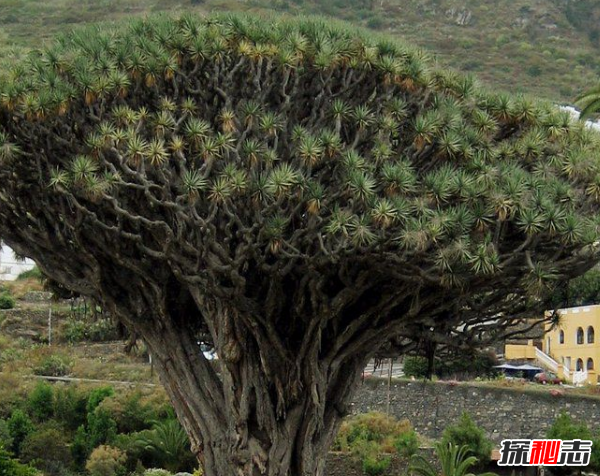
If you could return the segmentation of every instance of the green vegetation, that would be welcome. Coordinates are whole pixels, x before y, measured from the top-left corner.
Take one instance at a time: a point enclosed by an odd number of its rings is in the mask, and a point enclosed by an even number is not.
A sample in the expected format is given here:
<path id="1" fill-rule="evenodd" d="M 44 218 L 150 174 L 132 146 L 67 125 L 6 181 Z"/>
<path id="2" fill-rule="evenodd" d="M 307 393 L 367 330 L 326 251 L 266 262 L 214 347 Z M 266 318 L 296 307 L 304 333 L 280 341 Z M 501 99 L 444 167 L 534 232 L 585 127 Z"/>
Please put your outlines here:
<path id="1" fill-rule="evenodd" d="M 46 422 L 38 427 L 28 435 L 22 443 L 20 450 L 19 457 L 23 462 L 28 463 L 40 470 L 45 474 L 49 476 L 63 476 L 70 467 L 72 462 L 67 439 L 64 433 L 60 427 L 50 422 Z"/>
<path id="2" fill-rule="evenodd" d="M 548 431 L 546 436 L 549 439 L 574 440 L 572 439 L 593 440 L 592 452 L 589 466 L 587 468 L 589 471 L 596 472 L 600 469 L 600 435 L 594 435 L 585 423 L 575 421 L 566 412 L 562 412 L 556 419 Z M 570 468 L 558 467 L 552 468 L 552 473 L 560 476 L 564 476 L 571 473 Z"/>
<path id="3" fill-rule="evenodd" d="M 567 285 L 558 289 L 553 298 L 554 309 L 558 309 L 566 307 L 582 306 L 587 305 L 593 305 L 600 302 L 600 270 L 596 269 L 592 269 L 583 275 L 569 281 Z"/>
<path id="4" fill-rule="evenodd" d="M 30 466 L 22 464 L 18 460 L 14 459 L 10 453 L 4 449 L 0 448 L 0 474 L 4 476 L 40 476 L 40 473 L 34 468 Z"/>
<path id="5" fill-rule="evenodd" d="M 93 319 L 89 316 L 79 317 L 79 316 L 68 319 L 63 328 L 63 336 L 66 341 L 70 343 L 76 343 L 85 341 L 90 342 L 101 342 L 117 340 L 119 337 L 117 330 L 113 322 L 107 318 L 99 318 Z"/>
<path id="6" fill-rule="evenodd" d="M 43 276 L 40 269 L 36 266 L 35 266 L 31 269 L 23 272 L 18 275 L 17 280 L 22 280 L 35 279 L 39 281 L 43 281 Z"/>
<path id="7" fill-rule="evenodd" d="M 93 387 L 54 385 L 39 382 L 19 399 L 13 402 L 9 420 L 0 420 L 0 437 L 7 450 L 10 449 L 18 460 L 11 459 L 8 454 L 0 453 L 0 470 L 4 463 L 18 465 L 18 461 L 29 464 L 50 476 L 63 476 L 67 474 L 83 474 L 86 470 L 97 476 L 123 476 L 141 468 L 154 468 L 161 467 L 178 471 L 193 471 L 198 464 L 189 449 L 189 442 L 179 423 L 174 418 L 163 392 L 121 389 L 116 393 L 112 387 Z"/>
<path id="8" fill-rule="evenodd" d="M 581 118 L 585 119 L 594 114 L 600 111 L 600 86 L 596 86 L 596 87 L 586 91 L 581 95 L 577 99 L 577 103 L 582 109 L 581 114 Z"/>
<path id="9" fill-rule="evenodd" d="M 39 382 L 29 396 L 27 404 L 28 408 L 28 412 L 37 422 L 42 422 L 52 418 L 54 413 L 54 394 L 52 386 L 45 382 Z"/>
<path id="10" fill-rule="evenodd" d="M 471 380 L 477 378 L 492 378 L 496 376 L 497 372 L 494 366 L 499 364 L 496 358 L 492 353 L 477 351 L 469 352 L 462 350 L 461 351 L 446 353 L 441 357 L 434 357 L 434 375 L 440 378 L 459 378 L 462 380 Z M 420 356 L 408 356 L 404 358 L 404 372 L 407 377 L 413 377 L 419 379 L 426 378 L 428 370 L 428 360 Z"/>
<path id="11" fill-rule="evenodd" d="M 86 464 L 86 470 L 89 472 L 90 476 L 117 476 L 125 474 L 126 470 L 125 465 L 126 457 L 124 452 L 117 448 L 106 446 L 98 446 L 91 454 Z"/>
<path id="12" fill-rule="evenodd" d="M 29 417 L 21 409 L 15 408 L 7 422 L 9 433 L 12 440 L 12 450 L 15 454 L 19 455 L 22 449 L 22 445 L 24 441 L 34 430 L 34 426 Z"/>
<path id="13" fill-rule="evenodd" d="M 409 467 L 409 474 L 420 476 L 437 476 L 441 474 L 445 476 L 475 476 L 468 471 L 479 463 L 476 457 L 470 454 L 469 448 L 465 446 L 460 446 L 450 442 L 439 442 L 435 444 L 435 450 L 441 469 L 441 473 L 437 467 L 421 455 L 415 455 Z M 481 476 L 496 476 L 492 473 L 485 473 Z"/>
<path id="14" fill-rule="evenodd" d="M 485 435 L 484 430 L 478 427 L 467 412 L 464 412 L 456 425 L 450 426 L 445 429 L 442 436 L 441 444 L 444 449 L 455 444 L 457 448 L 462 448 L 471 456 L 475 457 L 477 464 L 486 464 L 490 460 L 492 448 L 492 443 Z"/>
<path id="15" fill-rule="evenodd" d="M 192 441 L 221 441 L 204 447 L 207 474 L 234 474 L 253 464 L 285 473 L 314 473 L 321 466 L 341 412 L 349 404 L 364 362 L 393 337 L 417 341 L 469 327 L 458 336 L 493 335 L 545 305 L 556 285 L 581 273 L 589 263 L 598 259 L 600 176 L 598 135 L 550 104 L 524 97 L 489 92 L 474 79 L 435 66 L 419 48 L 343 24 L 321 20 L 222 15 L 206 18 L 184 15 L 81 30 L 62 36 L 58 42 L 12 65 L 1 85 L 0 225 L 7 240 L 31 254 L 51 277 L 70 290 L 101 298 L 114 315 L 147 342 L 162 379 Z M 112 445 L 116 430 L 107 413 L 100 408 L 88 413 L 86 430 L 94 444 Z M 198 335 L 207 336 L 220 358 L 218 372 L 198 351 Z M 283 463 L 269 459 L 279 453 L 294 455 Z M 39 230 L 32 236 L 31 217 L 39 218 Z M 78 213 L 64 214 L 65 207 L 75 207 Z"/>
<path id="16" fill-rule="evenodd" d="M 599 37 L 597 23 L 600 8 L 594 0 L 567 2 L 540 1 L 533 6 L 528 0 L 507 0 L 471 2 L 448 0 L 437 2 L 426 0 L 388 0 L 373 2 L 373 6 L 361 1 L 346 2 L 323 0 L 250 0 L 206 0 L 194 8 L 189 0 L 106 0 L 90 1 L 68 0 L 31 0 L 26 2 L 11 0 L 0 4 L 0 56 L 7 58 L 23 55 L 27 49 L 81 24 L 119 20 L 131 16 L 142 16 L 153 13 L 191 10 L 204 12 L 229 11 L 277 12 L 291 15 L 302 14 L 328 15 L 348 20 L 356 24 L 397 35 L 437 53 L 442 64 L 461 70 L 476 72 L 491 87 L 534 94 L 556 101 L 572 102 L 580 92 L 596 82 L 598 74 L 596 49 Z M 467 24 L 459 24 L 463 12 L 471 13 Z"/>
<path id="17" fill-rule="evenodd" d="M 404 374 L 408 377 L 413 377 L 418 379 L 427 377 L 428 364 L 428 360 L 426 358 L 419 356 L 406 356 L 403 361 L 403 366 Z"/>
<path id="18" fill-rule="evenodd" d="M 16 303 L 14 297 L 7 293 L 4 293 L 0 294 L 0 309 L 12 309 L 14 308 Z"/>
<path id="19" fill-rule="evenodd" d="M 58 355 L 50 355 L 42 360 L 38 366 L 33 371 L 38 375 L 43 376 L 60 377 L 65 376 L 69 373 L 70 365 L 68 361 L 65 357 Z"/>
<path id="20" fill-rule="evenodd" d="M 419 447 L 418 437 L 408 421 L 398 421 L 391 416 L 380 413 L 374 412 L 350 417 L 343 422 L 333 446 L 333 450 L 351 453 L 362 462 L 364 472 L 368 475 L 376 476 L 382 473 L 390 466 L 390 454 L 397 454 L 404 458 L 409 458 L 417 452 Z"/>

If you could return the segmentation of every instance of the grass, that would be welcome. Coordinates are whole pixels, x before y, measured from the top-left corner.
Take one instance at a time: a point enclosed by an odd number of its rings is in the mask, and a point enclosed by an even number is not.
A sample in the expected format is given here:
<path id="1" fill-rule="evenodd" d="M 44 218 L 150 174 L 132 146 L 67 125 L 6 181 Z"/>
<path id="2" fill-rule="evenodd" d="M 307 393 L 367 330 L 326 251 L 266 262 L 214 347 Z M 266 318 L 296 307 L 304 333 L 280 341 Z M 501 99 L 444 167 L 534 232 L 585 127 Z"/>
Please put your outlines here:
<path id="1" fill-rule="evenodd" d="M 63 337 L 63 326 L 71 312 L 68 304 L 51 302 L 27 303 L 17 300 L 17 309 L 10 316 L 11 324 L 3 327 L 3 332 L 0 336 L 0 386 L 15 379 L 23 381 L 38 371 L 49 358 L 55 357 L 68 364 L 68 376 L 77 378 L 159 384 L 156 374 L 152 375 L 152 371 L 145 358 L 135 353 L 128 355 L 122 351 L 123 343 L 91 344 L 69 345 Z M 46 334 L 46 317 L 49 306 L 52 306 L 54 319 L 53 336 L 53 345 L 49 346 L 45 343 L 37 343 L 28 338 L 17 338 L 21 329 L 33 331 L 41 336 L 42 340 Z M 39 281 L 30 279 L 6 283 L 17 296 L 24 295 L 29 291 L 38 289 Z M 0 313 L 0 320 L 4 319 L 5 314 Z M 3 393 L 0 388 L 0 401 Z M 40 315 L 44 318 L 40 322 Z"/>
<path id="2" fill-rule="evenodd" d="M 540 0 L 533 5 L 529 0 L 375 0 L 371 11 L 368 0 L 207 0 L 194 8 L 189 0 L 4 0 L 0 5 L 0 57 L 11 58 L 22 56 L 32 47 L 47 44 L 55 35 L 85 23 L 110 22 L 133 16 L 141 16 L 163 12 L 174 13 L 193 10 L 201 12 L 224 11 L 278 12 L 284 14 L 311 14 L 328 15 L 405 38 L 436 53 L 440 63 L 475 74 L 490 87 L 531 94 L 558 102 L 572 102 L 579 93 L 597 83 L 600 66 L 597 60 L 600 34 L 591 19 L 600 15 L 600 3 L 589 0 L 568 3 Z M 469 23 L 459 24 L 463 15 L 468 15 Z"/>
<path id="3" fill-rule="evenodd" d="M 6 289 L 11 295 L 18 299 L 22 298 L 29 292 L 43 291 L 43 286 L 39 279 L 32 277 L 34 278 L 21 279 L 13 281 L 6 281 L 2 282 L 2 287 Z"/>

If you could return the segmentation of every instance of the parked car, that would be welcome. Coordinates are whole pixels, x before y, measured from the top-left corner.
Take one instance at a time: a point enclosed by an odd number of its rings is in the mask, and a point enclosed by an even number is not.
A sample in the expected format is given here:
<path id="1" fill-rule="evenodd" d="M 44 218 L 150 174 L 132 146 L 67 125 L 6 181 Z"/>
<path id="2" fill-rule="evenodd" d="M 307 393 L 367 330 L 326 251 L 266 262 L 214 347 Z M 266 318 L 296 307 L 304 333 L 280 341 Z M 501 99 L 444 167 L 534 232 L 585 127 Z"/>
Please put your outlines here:
<path id="1" fill-rule="evenodd" d="M 534 379 L 535 382 L 543 384 L 549 384 L 560 385 L 562 382 L 560 378 L 555 374 L 551 372 L 543 372 L 535 374 Z"/>

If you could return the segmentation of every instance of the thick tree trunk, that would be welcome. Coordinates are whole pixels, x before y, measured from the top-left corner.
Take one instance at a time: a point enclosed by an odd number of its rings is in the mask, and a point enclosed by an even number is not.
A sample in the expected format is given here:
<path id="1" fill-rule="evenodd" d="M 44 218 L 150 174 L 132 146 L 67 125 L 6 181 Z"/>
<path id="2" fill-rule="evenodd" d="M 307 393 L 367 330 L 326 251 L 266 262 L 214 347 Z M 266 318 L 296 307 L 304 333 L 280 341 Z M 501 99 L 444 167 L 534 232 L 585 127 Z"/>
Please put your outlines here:
<path id="1" fill-rule="evenodd" d="M 361 375 L 364 361 L 356 359 L 334 364 L 320 361 L 317 353 L 304 363 L 296 362 L 300 367 L 291 372 L 284 362 L 266 362 L 264 350 L 258 351 L 253 342 L 246 342 L 243 349 L 233 350 L 231 342 L 218 338 L 219 362 L 209 362 L 203 357 L 197 342 L 183 329 L 177 329 L 167 324 L 160 331 L 147 329 L 143 333 L 156 363 L 158 372 L 180 420 L 190 437 L 193 449 L 203 464 L 206 476 L 324 476 L 326 455 L 339 427 L 342 418 L 348 413 L 352 396 Z M 277 371 L 267 365 L 279 364 Z M 282 382 L 282 375 L 289 377 Z"/>
<path id="2" fill-rule="evenodd" d="M 282 419 L 277 430 L 266 432 L 257 428 L 250 432 L 248 442 L 244 443 L 230 439 L 204 446 L 204 469 L 207 476 L 241 475 L 246 476 L 323 476 L 325 472 L 325 460 L 331 440 L 324 435 L 334 434 L 333 428 L 337 429 L 337 422 L 329 422 L 330 428 L 324 428 L 317 415 L 305 415 L 303 408 L 299 407 Z M 256 415 L 248 415 L 253 420 Z"/>

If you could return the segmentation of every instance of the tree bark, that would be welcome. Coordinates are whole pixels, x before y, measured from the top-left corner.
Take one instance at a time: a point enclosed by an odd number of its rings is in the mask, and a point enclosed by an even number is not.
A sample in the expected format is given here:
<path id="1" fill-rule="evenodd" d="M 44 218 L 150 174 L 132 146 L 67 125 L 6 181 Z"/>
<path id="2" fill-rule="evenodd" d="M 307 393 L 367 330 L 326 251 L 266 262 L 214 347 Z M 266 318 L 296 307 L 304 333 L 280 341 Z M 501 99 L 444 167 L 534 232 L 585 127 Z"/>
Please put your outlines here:
<path id="1" fill-rule="evenodd" d="M 197 342 L 185 327 L 179 328 L 163 321 L 160 328 L 145 327 L 143 334 L 155 361 L 157 370 L 179 418 L 190 438 L 193 450 L 203 465 L 206 476 L 324 476 L 327 452 L 336 434 L 343 417 L 349 413 L 350 403 L 364 367 L 364 359 L 351 358 L 342 363 L 335 363 L 320 359 L 318 352 L 303 362 L 295 361 L 293 369 L 283 361 L 277 371 L 267 367 L 264 348 L 257 348 L 257 343 L 247 334 L 234 343 L 223 336 L 222 331 L 215 338 L 220 359 L 215 363 L 205 360 Z M 244 341 L 243 348 L 233 349 Z"/>

